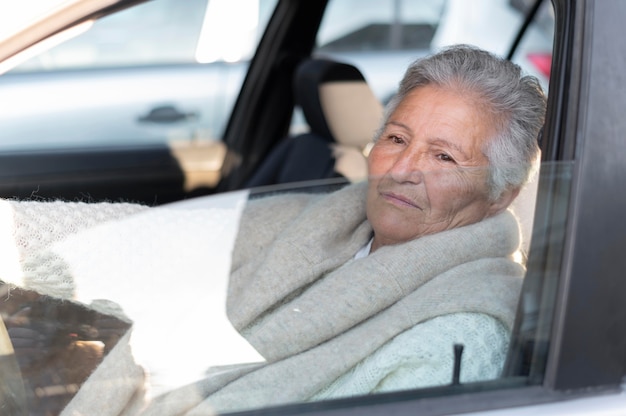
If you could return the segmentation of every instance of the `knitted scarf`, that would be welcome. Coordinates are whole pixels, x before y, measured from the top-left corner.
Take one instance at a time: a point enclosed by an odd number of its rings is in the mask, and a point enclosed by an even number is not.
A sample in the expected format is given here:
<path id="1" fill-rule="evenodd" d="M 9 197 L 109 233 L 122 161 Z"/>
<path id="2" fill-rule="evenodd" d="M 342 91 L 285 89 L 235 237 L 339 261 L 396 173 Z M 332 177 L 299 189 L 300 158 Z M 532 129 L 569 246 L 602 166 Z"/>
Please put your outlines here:
<path id="1" fill-rule="evenodd" d="M 227 304 L 228 316 L 233 324 L 268 362 L 230 371 L 225 370 L 214 376 L 159 398 L 146 410 L 146 414 L 204 414 L 214 411 L 230 411 L 306 400 L 400 333 L 430 318 L 458 312 L 475 312 L 489 314 L 511 328 L 524 268 L 508 259 L 519 246 L 518 226 L 514 217 L 507 212 L 471 225 L 423 237 L 404 244 L 383 247 L 363 259 L 353 260 L 353 256 L 371 237 L 372 230 L 365 216 L 366 184 L 356 184 L 327 196 L 294 195 L 280 196 L 251 202 L 244 211 L 235 248 Z"/>

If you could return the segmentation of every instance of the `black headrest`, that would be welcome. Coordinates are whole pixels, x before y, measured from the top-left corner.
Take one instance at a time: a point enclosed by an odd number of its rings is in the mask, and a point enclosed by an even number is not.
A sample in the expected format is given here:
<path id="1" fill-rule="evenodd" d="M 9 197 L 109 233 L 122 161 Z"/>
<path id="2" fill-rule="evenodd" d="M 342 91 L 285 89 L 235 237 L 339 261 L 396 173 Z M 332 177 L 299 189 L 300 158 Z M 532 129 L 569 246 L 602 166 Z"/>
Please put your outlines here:
<path id="1" fill-rule="evenodd" d="M 304 61 L 298 66 L 294 80 L 295 101 L 301 107 L 305 118 L 311 129 L 311 132 L 324 137 L 331 142 L 335 140 L 330 130 L 325 117 L 320 99 L 320 87 L 323 83 L 342 81 L 359 81 L 366 82 L 360 71 L 355 67 L 348 64 L 320 58 L 321 59 L 309 59 Z"/>

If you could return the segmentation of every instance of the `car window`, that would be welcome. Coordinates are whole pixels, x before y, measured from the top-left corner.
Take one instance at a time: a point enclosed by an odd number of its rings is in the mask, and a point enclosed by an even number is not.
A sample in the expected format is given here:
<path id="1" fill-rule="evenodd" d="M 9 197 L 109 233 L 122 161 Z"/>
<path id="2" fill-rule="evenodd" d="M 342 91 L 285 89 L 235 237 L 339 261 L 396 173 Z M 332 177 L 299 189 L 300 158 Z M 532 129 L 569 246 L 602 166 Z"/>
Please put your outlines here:
<path id="1" fill-rule="evenodd" d="M 356 67 L 362 74 L 374 94 L 382 105 L 386 105 L 394 94 L 407 66 L 415 60 L 449 45 L 462 43 L 474 45 L 502 56 L 508 56 L 534 2 L 510 0 L 484 0 L 469 2 L 462 0 L 431 0 L 416 2 L 394 0 L 380 1 L 331 0 L 320 26 L 314 56 L 347 63 Z M 538 78 L 544 90 L 548 92 L 554 32 L 554 21 L 553 8 L 550 1 L 543 1 L 538 12 L 522 35 L 512 57 L 525 73 Z M 294 135 L 316 130 L 303 112 L 298 104 L 294 109 L 290 133 Z M 367 143 L 369 138 L 364 138 L 362 142 Z"/>
<path id="2" fill-rule="evenodd" d="M 520 40 L 519 45 L 512 58 L 514 62 L 518 63 L 529 73 L 538 77 L 542 82 L 542 86 L 547 90 L 550 77 L 554 31 L 554 10 L 550 1 L 543 1 L 524 36 Z M 528 1 L 512 1 L 511 3 L 521 14 L 526 14 L 531 11 L 532 2 Z"/>
<path id="3" fill-rule="evenodd" d="M 372 403 L 411 397 L 444 396 L 525 386 L 542 382 L 567 217 L 573 163 L 543 163 L 538 177 L 524 189 L 508 211 L 497 217 L 516 238 L 479 227 L 443 236 L 431 235 L 392 257 L 392 249 L 372 252 L 373 239 L 363 206 L 366 183 L 347 184 L 342 177 L 319 184 L 246 190 L 184 201 L 155 208 L 133 203 L 104 203 L 0 201 L 0 221 L 10 232 L 2 236 L 4 260 L 0 265 L 0 355 L 8 356 L 3 365 L 13 406 L 39 412 L 132 414 L 144 406 L 158 414 L 230 412 L 306 402 L 345 403 L 341 399 L 373 397 Z M 349 2 L 332 0 L 320 31 L 316 54 L 349 61 L 361 68 L 382 104 L 395 93 L 395 86 L 409 62 L 449 44 L 467 40 L 504 56 L 523 20 L 524 2 L 502 1 L 480 13 L 452 0 L 424 2 L 412 10 L 409 2 Z M 44 68 L 40 58 L 4 76 L 17 86 L 41 75 L 78 79 L 112 70 L 121 77 L 131 70 L 132 83 L 106 84 L 110 106 L 120 107 L 116 96 L 132 94 L 132 85 L 149 76 L 192 65 L 195 69 L 220 68 L 212 86 L 235 77 L 237 88 L 245 73 L 246 57 L 229 55 L 232 49 L 198 55 L 198 47 L 204 40 L 211 3 L 196 21 L 199 32 L 180 31 L 181 39 L 191 40 L 195 48 L 154 48 L 138 59 L 137 49 L 113 59 L 105 51 L 77 55 L 83 62 L 50 51 L 49 60 L 63 65 Z M 158 104 L 134 115 L 155 135 L 141 140 L 127 138 L 117 117 L 107 120 L 119 145 L 182 141 L 194 143 L 219 136 L 201 123 L 205 108 L 179 111 L 178 102 L 158 99 Z M 547 91 L 550 70 L 531 58 L 535 53 L 551 55 L 552 17 L 549 7 L 538 14 L 536 41 L 525 36 L 515 57 L 526 71 L 542 76 Z M 34 138 L 64 138 L 43 146 L 82 146 L 85 132 L 94 137 L 100 128 L 90 119 L 75 116 L 66 126 L 80 131 L 57 133 L 47 123 Z M 491 263 L 490 251 L 470 280 L 453 269 L 472 257 L 479 242 L 503 257 Z M 63 90 L 43 90 L 59 111 L 47 119 L 56 119 L 84 90 L 63 84 Z M 457 25 L 455 16 L 496 21 L 515 16 L 507 25 L 495 25 L 489 35 L 470 32 L 484 24 Z M 166 18 L 155 11 L 118 19 L 116 25 L 129 17 Z M 164 80 L 153 79 L 141 89 L 144 96 Z M 145 39 L 168 41 L 147 29 Z M 179 123 L 193 124 L 193 133 L 185 132 Z M 487 178 L 490 172 L 477 168 L 473 173 Z M 205 84 L 196 80 L 187 85 L 190 90 Z M 471 295 L 483 290 L 485 296 L 475 301 Z M 248 45 L 249 36 L 236 41 L 237 45 Z M 13 149 L 27 143 L 22 135 Z M 102 137 L 96 146 L 111 145 Z M 112 399 L 102 404 L 103 391 Z M 165 123 L 167 133 L 155 133 Z M 227 93 L 218 102 L 230 103 Z M 179 85 L 172 76 L 167 84 Z M 473 313 L 483 307 L 489 313 Z M 145 4 L 156 8 L 157 0 Z"/>
<path id="4" fill-rule="evenodd" d="M 345 146 L 345 135 L 331 127 L 320 125 L 317 108 L 308 97 L 300 97 L 302 91 L 318 88 L 320 92 L 331 84 L 328 79 L 313 86 L 312 77 L 295 77 L 296 99 L 290 130 L 291 136 L 313 133 L 338 144 L 342 150 L 335 150 L 338 174 L 353 180 L 366 174 L 361 162 L 351 162 L 348 168 L 338 165 L 346 160 L 353 160 L 353 156 L 345 156 L 344 151 L 366 155 L 382 114 L 380 107 L 386 105 L 393 96 L 408 65 L 417 59 L 454 44 L 470 44 L 504 57 L 512 53 L 511 60 L 519 65 L 524 73 L 537 77 L 544 91 L 548 93 L 554 31 L 554 13 L 551 1 L 542 1 L 538 11 L 524 30 L 525 22 L 535 2 L 517 0 L 482 0 L 475 2 L 460 0 L 431 0 L 415 2 L 394 0 L 382 1 L 331 0 L 321 22 L 313 57 L 351 65 L 361 74 L 380 105 L 372 103 L 372 99 L 362 97 L 344 108 L 339 103 L 332 107 L 338 118 L 345 120 L 355 113 L 361 113 L 362 119 L 352 129 L 362 137 L 349 139 L 349 146 Z M 330 106 L 320 101 L 323 112 L 330 112 Z M 299 99 L 308 101 L 305 109 Z M 257 183 L 256 176 L 250 183 Z M 334 78 L 329 72 L 326 78 Z"/>
<path id="5" fill-rule="evenodd" d="M 381 1 L 331 0 L 318 33 L 316 54 L 354 64 L 363 74 L 375 93 L 384 104 L 394 93 L 405 68 L 414 60 L 448 45 L 462 43 L 474 45 L 506 57 L 533 2 L 508 0 L 483 0 L 470 2 L 462 0 L 432 0 L 416 2 L 391 0 Z M 544 1 L 539 14 L 525 33 L 514 59 L 526 72 L 539 77 L 546 90 L 549 79 L 549 69 L 554 31 L 552 4 L 548 1 Z"/>
<path id="6" fill-rule="evenodd" d="M 316 54 L 327 56 L 353 64 L 362 71 L 374 91 L 381 100 L 386 101 L 394 92 L 403 71 L 411 61 L 430 52 L 432 40 L 436 33 L 445 10 L 446 3 L 442 0 L 432 0 L 416 2 L 397 1 L 393 0 L 360 2 L 348 0 L 331 0 L 318 33 Z"/>
<path id="7" fill-rule="evenodd" d="M 271 10 L 272 3 L 267 1 L 249 0 L 228 3 L 222 0 L 192 0 L 181 2 L 170 0 L 158 0 L 111 15 L 94 23 L 92 27 L 85 28 L 85 33 L 39 55 L 16 67 L 13 72 L 116 67 L 186 63 L 203 63 L 219 61 L 238 61 L 250 58 Z M 228 34 L 231 24 L 238 30 L 231 28 L 230 32 L 240 34 L 228 42 L 216 38 Z M 242 7 L 247 13 L 233 13 L 235 7 Z M 237 20 L 226 22 L 229 17 Z"/>
<path id="8" fill-rule="evenodd" d="M 2 271 L 0 311 L 10 339 L 22 382 L 21 400 L 31 411 L 71 409 L 86 414 L 101 402 L 102 389 L 119 401 L 109 406 L 114 415 L 148 386 L 150 394 L 140 404 L 163 415 L 191 407 L 201 413 L 211 411 L 229 412 L 286 404 L 412 391 L 417 398 L 427 386 L 429 395 L 454 395 L 477 387 L 482 390 L 527 386 L 531 371 L 535 381 L 543 372 L 563 238 L 572 163 L 542 165 L 541 180 L 548 185 L 537 198 L 555 208 L 534 225 L 530 263 L 512 240 L 501 239 L 499 233 L 508 233 L 512 214 L 501 214 L 487 225 L 475 224 L 413 241 L 407 246 L 367 254 L 371 233 L 360 205 L 366 184 L 333 183 L 241 191 L 183 201 L 155 208 L 127 203 L 102 204 L 1 201 L 2 219 L 15 230 L 7 239 Z M 506 268 L 496 259 L 483 259 L 482 272 L 473 276 L 460 266 L 473 254 L 476 239 L 483 241 L 482 249 L 516 254 Z M 509 347 L 512 326 L 527 314 L 523 330 L 517 330 L 520 353 L 511 355 Z M 524 285 L 539 286 L 539 291 L 523 291 L 524 309 L 517 311 L 522 265 L 528 267 Z M 466 294 L 486 291 L 477 307 Z M 535 205 L 532 197 L 515 205 L 515 214 L 522 217 L 521 204 Z M 449 267 L 461 267 L 463 276 L 444 270 Z M 44 234 L 36 231 L 45 224 L 53 231 Z M 471 233 L 470 244 L 461 243 L 465 232 Z M 466 312 L 478 308 L 491 314 Z"/>
<path id="9" fill-rule="evenodd" d="M 0 39 L 10 35 L 16 30 L 18 30 L 33 19 L 61 4 L 65 0 L 26 0 L 17 4 L 4 2 L 0 3 Z"/>
<path id="10" fill-rule="evenodd" d="M 43 53 L 22 64 L 13 70 L 17 72 L 30 71 L 43 71 L 82 68 L 96 68 L 195 62 L 196 52 L 207 5 L 207 0 L 194 0 L 181 3 L 165 0 L 148 2 L 140 7 L 131 8 L 121 13 L 117 13 L 94 23 L 93 27 L 85 28 L 85 33 Z"/>
<path id="11" fill-rule="evenodd" d="M 193 141 L 219 140 L 240 87 L 250 58 L 273 9 L 276 0 L 242 0 L 237 2 L 197 0 L 183 1 L 156 0 L 143 3 L 95 21 L 83 24 L 64 42 L 27 60 L 0 78 L 0 90 L 3 97 L 0 114 L 0 150 L 36 150 L 66 148 L 90 149 L 97 148 L 179 144 Z"/>

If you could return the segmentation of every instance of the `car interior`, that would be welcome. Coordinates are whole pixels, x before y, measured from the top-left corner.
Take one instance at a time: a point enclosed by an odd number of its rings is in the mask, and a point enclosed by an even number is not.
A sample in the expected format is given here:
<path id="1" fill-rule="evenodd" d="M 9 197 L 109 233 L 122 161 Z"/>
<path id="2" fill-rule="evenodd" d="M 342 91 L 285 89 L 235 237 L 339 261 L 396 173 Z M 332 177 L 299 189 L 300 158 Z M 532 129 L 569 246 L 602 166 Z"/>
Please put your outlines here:
<path id="1" fill-rule="evenodd" d="M 258 54 L 252 64 L 225 134 L 225 139 L 230 145 L 230 163 L 226 162 L 223 180 L 219 189 L 233 189 L 246 182 L 246 177 L 256 178 L 246 166 L 255 166 L 255 161 L 263 159 L 260 155 L 270 152 L 272 137 L 285 137 L 278 118 L 270 119 L 269 115 L 264 113 L 270 109 L 285 109 L 292 104 L 280 91 L 285 87 L 285 80 L 278 71 L 296 72 L 301 62 L 296 57 L 309 54 L 313 46 L 312 39 L 306 38 L 294 43 L 288 33 L 300 25 L 317 25 L 322 10 L 311 4 L 300 8 L 293 15 L 283 14 L 279 3 L 275 17 L 281 19 L 282 25 L 276 29 L 287 33 L 282 42 L 270 43 L 274 33 L 270 30 L 261 41 Z M 543 376 L 550 325 L 550 297 L 554 290 L 554 280 L 546 279 L 543 273 L 546 260 L 546 247 L 552 247 L 563 229 L 553 225 L 559 223 L 552 218 L 548 225 L 539 224 L 540 231 L 532 235 L 534 251 L 532 264 L 527 265 L 534 271 L 526 276 L 515 324 L 515 330 L 503 376 L 522 383 L 539 381 Z M 538 174 L 522 191 L 511 207 L 520 220 L 522 231 L 522 262 L 528 257 L 534 220 L 539 182 Z M 283 66 L 273 72 L 256 71 L 255 60 L 265 56 L 278 56 L 282 57 Z M 534 3 L 509 52 L 509 59 L 513 56 L 516 48 L 537 11 L 541 1 Z M 340 131 L 323 127 L 334 122 L 327 119 L 321 126 L 302 104 L 305 117 L 313 132 L 323 135 L 325 131 Z M 249 106 L 258 103 L 270 103 L 265 110 L 261 109 L 253 121 L 241 112 L 244 100 Z M 245 88 L 249 82 L 269 87 L 261 91 Z M 247 129 L 248 121 L 268 128 L 252 131 Z M 239 158 L 234 156 L 245 147 L 252 152 Z M 356 149 L 367 145 L 370 136 L 362 135 L 363 140 Z M 551 253 L 548 262 L 557 262 L 558 253 Z M 372 114 L 382 114 L 381 110 L 372 105 Z M 265 165 L 254 171 L 263 173 Z M 334 142 L 342 142 L 335 133 Z M 321 141 L 307 136 L 307 140 Z M 550 172 L 544 172 L 546 178 L 550 177 Z M 328 156 L 327 147 L 321 146 Z M 342 111 L 335 106 L 332 111 Z M 375 127 L 367 127 L 371 131 L 375 131 Z M 465 386 L 470 392 L 473 386 Z M 555 216 L 562 215 L 557 209 Z M 335 167 L 334 174 L 340 171 Z M 425 390 L 424 397 L 430 394 Z M 323 109 L 321 113 L 327 116 Z"/>
<path id="2" fill-rule="evenodd" d="M 383 114 L 383 108 L 359 70 L 351 65 L 326 59 L 310 59 L 302 62 L 297 69 L 294 83 L 295 103 L 301 107 L 310 132 L 288 137 L 276 146 L 247 183 L 246 187 L 258 187 L 318 180 L 330 178 L 343 178 L 349 181 L 357 181 L 367 177 L 366 156 Z M 537 292 L 543 278 L 526 277 L 525 286 L 516 319 L 516 337 L 509 352 L 504 376 L 529 376 L 532 358 L 536 360 L 538 347 L 536 334 L 539 314 Z M 520 222 L 521 245 L 519 252 L 521 262 L 525 264 L 529 254 L 537 196 L 539 175 L 537 171 L 512 203 L 510 208 Z M 547 334 L 547 327 L 542 331 Z"/>
<path id="3" fill-rule="evenodd" d="M 216 146 L 219 151 L 210 176 L 193 177 L 186 174 L 185 191 L 202 188 L 210 193 L 228 192 L 246 188 L 258 188 L 261 194 L 265 187 L 334 178 L 340 185 L 367 178 L 367 153 L 384 114 L 384 107 L 357 66 L 331 59 L 310 57 L 315 45 L 315 35 L 325 10 L 326 2 L 300 2 L 299 7 L 291 7 L 288 2 L 280 1 L 253 58 L 221 142 L 211 148 L 210 157 L 214 158 Z M 538 382 L 542 379 L 549 338 L 551 305 L 545 303 L 555 290 L 555 283 L 538 270 L 545 270 L 545 263 L 556 262 L 560 253 L 547 252 L 546 247 L 555 247 L 562 236 L 564 221 L 534 217 L 535 212 L 542 212 L 542 207 L 536 208 L 537 200 L 549 201 L 549 197 L 538 198 L 538 190 L 550 188 L 546 183 L 541 187 L 539 175 L 535 175 L 513 203 L 512 209 L 520 220 L 522 240 L 521 259 L 534 272 L 526 276 L 518 309 L 514 332 L 503 376 L 514 379 L 525 379 L 519 383 Z M 168 149 L 177 161 L 176 178 L 194 170 L 194 164 L 186 165 L 180 160 L 188 160 L 191 153 L 199 165 L 207 159 L 193 148 Z M 308 127 L 306 132 L 291 134 L 290 127 L 295 107 L 300 109 Z M 12 345 L 0 319 L 0 357 L 12 354 Z M 541 3 L 535 1 L 511 50 L 512 54 Z M 559 205 L 552 215 L 558 218 L 567 208 Z M 560 176 L 562 172 L 546 172 L 545 177 Z M 426 397 L 434 392 L 427 390 L 421 393 Z M 468 391 L 481 387 L 467 386 Z M 103 153 L 102 157 L 117 156 Z"/>
<path id="4" fill-rule="evenodd" d="M 352 181 L 361 180 L 367 177 L 366 157 L 368 149 L 382 120 L 383 108 L 361 73 L 355 66 L 326 59 L 310 59 L 303 62 L 298 66 L 294 79 L 295 102 L 302 110 L 305 119 L 309 127 L 309 132 L 286 138 L 276 146 L 247 183 L 245 187 L 255 187 L 337 177 L 343 177 Z"/>

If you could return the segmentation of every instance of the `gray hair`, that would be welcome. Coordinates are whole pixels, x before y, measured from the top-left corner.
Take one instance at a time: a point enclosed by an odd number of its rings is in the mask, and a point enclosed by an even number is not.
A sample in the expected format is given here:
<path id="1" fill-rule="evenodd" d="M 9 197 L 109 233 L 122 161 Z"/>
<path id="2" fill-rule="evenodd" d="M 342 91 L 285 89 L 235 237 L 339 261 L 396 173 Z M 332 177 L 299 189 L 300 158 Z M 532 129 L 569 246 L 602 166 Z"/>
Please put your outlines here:
<path id="1" fill-rule="evenodd" d="M 538 136 L 543 125 L 546 105 L 546 99 L 538 80 L 532 76 L 522 76 L 521 69 L 518 65 L 490 53 L 468 45 L 457 45 L 444 49 L 438 53 L 418 60 L 409 66 L 400 84 L 398 92 L 387 105 L 384 123 L 376 136 L 378 139 L 391 115 L 411 91 L 418 87 L 429 85 L 462 92 L 475 97 L 478 103 L 485 107 L 496 124 L 496 135 L 488 140 L 483 152 L 489 161 L 490 169 L 489 180 L 490 196 L 494 201 L 507 189 L 519 189 L 525 184 L 535 168 L 539 153 Z"/>

